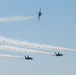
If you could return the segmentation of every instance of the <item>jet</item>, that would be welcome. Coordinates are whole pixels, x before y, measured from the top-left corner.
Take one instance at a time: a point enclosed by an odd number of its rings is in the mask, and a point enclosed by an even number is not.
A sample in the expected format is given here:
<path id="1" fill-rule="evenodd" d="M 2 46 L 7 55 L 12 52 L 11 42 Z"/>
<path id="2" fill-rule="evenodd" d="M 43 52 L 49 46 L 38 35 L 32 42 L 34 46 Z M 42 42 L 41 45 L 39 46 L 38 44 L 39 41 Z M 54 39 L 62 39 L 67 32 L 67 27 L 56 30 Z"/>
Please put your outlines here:
<path id="1" fill-rule="evenodd" d="M 41 7 L 38 13 L 38 22 L 40 19 L 41 14 L 42 15 L 41 11 Z"/>
<path id="2" fill-rule="evenodd" d="M 33 58 L 31 56 L 30 58 L 28 54 L 27 56 L 24 56 L 26 60 L 33 60 Z"/>
<path id="3" fill-rule="evenodd" d="M 58 56 L 62 56 L 64 55 L 58 52 L 57 54 L 55 51 L 55 55 Z"/>

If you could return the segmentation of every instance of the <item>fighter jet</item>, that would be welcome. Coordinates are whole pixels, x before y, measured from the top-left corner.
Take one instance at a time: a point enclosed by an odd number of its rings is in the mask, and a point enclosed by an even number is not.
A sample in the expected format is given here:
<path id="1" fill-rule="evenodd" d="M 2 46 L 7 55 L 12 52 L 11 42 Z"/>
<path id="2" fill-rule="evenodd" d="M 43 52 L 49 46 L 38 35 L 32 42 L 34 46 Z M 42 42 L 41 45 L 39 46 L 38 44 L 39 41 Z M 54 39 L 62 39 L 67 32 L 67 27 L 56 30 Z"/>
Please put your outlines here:
<path id="1" fill-rule="evenodd" d="M 33 60 L 33 58 L 31 56 L 30 58 L 28 54 L 27 56 L 24 56 L 26 60 Z"/>
<path id="2" fill-rule="evenodd" d="M 64 55 L 58 52 L 57 54 L 55 51 L 55 55 L 58 56 L 62 56 Z"/>
<path id="3" fill-rule="evenodd" d="M 41 7 L 38 13 L 38 22 L 40 19 L 41 14 L 42 15 L 41 11 Z"/>

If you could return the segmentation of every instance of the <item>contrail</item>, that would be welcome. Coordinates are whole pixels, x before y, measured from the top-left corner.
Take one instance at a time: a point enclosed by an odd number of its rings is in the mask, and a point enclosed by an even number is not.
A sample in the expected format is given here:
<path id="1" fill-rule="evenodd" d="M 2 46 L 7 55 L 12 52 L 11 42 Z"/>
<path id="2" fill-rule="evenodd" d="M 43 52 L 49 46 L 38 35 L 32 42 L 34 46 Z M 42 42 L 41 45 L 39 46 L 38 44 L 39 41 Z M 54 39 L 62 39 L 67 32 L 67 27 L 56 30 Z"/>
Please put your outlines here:
<path id="1" fill-rule="evenodd" d="M 58 50 L 65 51 L 76 52 L 76 50 L 75 49 L 71 49 L 59 47 L 57 47 L 49 45 L 45 45 L 32 43 L 27 42 L 23 41 L 13 40 L 15 39 L 10 39 L 2 37 L 0 37 L 0 43 L 5 44 L 7 44 L 21 47 L 28 48 L 39 49 L 52 50 Z"/>
<path id="2" fill-rule="evenodd" d="M 30 20 L 36 18 L 36 16 L 24 17 L 22 17 L 18 16 L 20 17 L 16 17 L 6 18 L 0 18 L 0 22 L 10 22 L 17 21 Z"/>
<path id="3" fill-rule="evenodd" d="M 33 53 L 39 54 L 48 55 L 54 56 L 56 54 L 50 54 L 52 53 L 45 52 L 34 50 L 22 48 L 17 47 L 13 46 L 4 45 L 0 45 L 0 49 L 5 50 L 15 51 L 20 52 Z"/>
<path id="4" fill-rule="evenodd" d="M 24 59 L 24 57 L 11 55 L 0 54 L 0 58 L 15 58 Z"/>

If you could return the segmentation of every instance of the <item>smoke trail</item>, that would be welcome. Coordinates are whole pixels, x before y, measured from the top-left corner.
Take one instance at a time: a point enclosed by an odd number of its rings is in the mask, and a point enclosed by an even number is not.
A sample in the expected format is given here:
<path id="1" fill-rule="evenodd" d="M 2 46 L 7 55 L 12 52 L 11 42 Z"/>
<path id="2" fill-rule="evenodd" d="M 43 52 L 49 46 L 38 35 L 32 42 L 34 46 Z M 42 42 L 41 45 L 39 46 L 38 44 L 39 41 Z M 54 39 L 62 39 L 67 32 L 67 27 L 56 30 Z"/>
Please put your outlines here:
<path id="1" fill-rule="evenodd" d="M 0 49 L 13 51 L 21 52 L 34 53 L 46 55 L 50 55 L 53 56 L 55 55 L 47 52 L 38 51 L 29 49 L 27 49 L 21 48 L 12 46 L 4 45 L 0 45 Z"/>
<path id="2" fill-rule="evenodd" d="M 0 54 L 0 58 L 15 58 L 24 59 L 24 57 L 11 55 Z"/>
<path id="3" fill-rule="evenodd" d="M 70 49 L 66 48 L 58 47 L 47 45 L 36 44 L 27 42 L 23 41 L 25 42 L 15 40 L 13 39 L 9 39 L 2 37 L 0 37 L 0 43 L 4 44 L 15 45 L 20 47 L 29 48 L 39 49 L 52 50 L 56 50 L 67 51 L 76 52 L 76 50 L 74 49 Z"/>
<path id="4" fill-rule="evenodd" d="M 29 17 L 18 17 L 6 18 L 0 18 L 0 22 L 10 22 L 17 21 L 30 20 L 36 18 L 36 16 L 33 16 Z"/>

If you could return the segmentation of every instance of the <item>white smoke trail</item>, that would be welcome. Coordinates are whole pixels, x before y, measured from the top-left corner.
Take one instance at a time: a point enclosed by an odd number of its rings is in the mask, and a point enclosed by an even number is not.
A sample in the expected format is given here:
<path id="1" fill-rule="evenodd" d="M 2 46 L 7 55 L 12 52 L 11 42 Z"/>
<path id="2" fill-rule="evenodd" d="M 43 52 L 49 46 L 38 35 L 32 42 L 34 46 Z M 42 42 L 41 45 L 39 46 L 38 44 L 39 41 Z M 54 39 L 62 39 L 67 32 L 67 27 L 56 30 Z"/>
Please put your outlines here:
<path id="1" fill-rule="evenodd" d="M 0 18 L 0 22 L 10 22 L 17 21 L 30 20 L 36 18 L 36 16 L 32 16 L 28 17 L 18 17 L 6 18 Z"/>
<path id="2" fill-rule="evenodd" d="M 0 58 L 15 58 L 24 59 L 24 57 L 11 55 L 0 54 Z"/>
<path id="3" fill-rule="evenodd" d="M 4 44 L 15 45 L 21 47 L 28 48 L 39 49 L 52 50 L 56 50 L 67 51 L 76 52 L 76 50 L 74 49 L 70 49 L 66 48 L 58 47 L 47 45 L 36 44 L 23 41 L 22 43 L 22 41 L 18 41 L 13 39 L 3 38 L 5 37 L 0 37 L 0 43 Z"/>
<path id="4" fill-rule="evenodd" d="M 49 55 L 53 56 L 55 55 L 47 52 L 38 51 L 29 49 L 27 49 L 21 48 L 12 46 L 4 45 L 0 45 L 0 49 L 7 50 L 20 52 L 33 53 L 41 54 L 45 55 Z"/>

